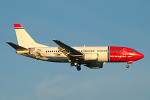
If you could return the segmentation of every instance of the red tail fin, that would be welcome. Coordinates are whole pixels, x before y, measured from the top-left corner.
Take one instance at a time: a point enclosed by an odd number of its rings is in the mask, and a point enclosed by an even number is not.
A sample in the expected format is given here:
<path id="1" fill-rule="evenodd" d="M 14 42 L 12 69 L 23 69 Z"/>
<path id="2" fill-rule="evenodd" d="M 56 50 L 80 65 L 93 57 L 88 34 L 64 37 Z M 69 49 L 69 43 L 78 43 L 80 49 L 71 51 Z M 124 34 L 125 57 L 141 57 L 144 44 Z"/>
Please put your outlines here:
<path id="1" fill-rule="evenodd" d="M 24 28 L 20 25 L 22 24 L 14 24 L 14 27 L 17 28 Z"/>

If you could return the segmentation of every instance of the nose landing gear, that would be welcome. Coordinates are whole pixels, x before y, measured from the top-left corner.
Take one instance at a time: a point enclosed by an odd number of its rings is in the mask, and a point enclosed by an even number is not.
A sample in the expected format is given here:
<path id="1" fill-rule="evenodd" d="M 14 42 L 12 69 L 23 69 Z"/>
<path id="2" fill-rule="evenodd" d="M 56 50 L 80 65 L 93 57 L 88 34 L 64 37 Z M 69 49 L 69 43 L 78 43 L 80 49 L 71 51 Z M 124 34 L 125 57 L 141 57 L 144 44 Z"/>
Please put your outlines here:
<path id="1" fill-rule="evenodd" d="M 129 65 L 127 63 L 126 67 L 129 68 Z"/>

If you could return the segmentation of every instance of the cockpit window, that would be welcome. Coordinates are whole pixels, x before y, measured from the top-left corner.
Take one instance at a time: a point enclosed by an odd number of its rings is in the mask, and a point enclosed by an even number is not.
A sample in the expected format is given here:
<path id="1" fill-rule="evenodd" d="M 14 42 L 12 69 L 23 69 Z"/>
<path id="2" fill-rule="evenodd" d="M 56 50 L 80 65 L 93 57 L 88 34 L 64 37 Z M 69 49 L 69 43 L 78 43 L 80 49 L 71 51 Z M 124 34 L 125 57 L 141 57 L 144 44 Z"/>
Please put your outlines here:
<path id="1" fill-rule="evenodd" d="M 131 50 L 131 52 L 138 52 L 135 50 Z"/>

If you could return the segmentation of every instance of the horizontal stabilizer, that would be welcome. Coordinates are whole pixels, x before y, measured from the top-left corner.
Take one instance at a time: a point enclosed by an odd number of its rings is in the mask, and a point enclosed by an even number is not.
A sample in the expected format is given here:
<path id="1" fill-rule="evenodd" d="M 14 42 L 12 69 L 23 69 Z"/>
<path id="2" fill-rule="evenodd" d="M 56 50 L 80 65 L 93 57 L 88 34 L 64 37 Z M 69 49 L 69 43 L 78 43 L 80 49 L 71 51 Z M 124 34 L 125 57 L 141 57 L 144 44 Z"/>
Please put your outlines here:
<path id="1" fill-rule="evenodd" d="M 5 42 L 7 43 L 11 46 L 16 50 L 19 51 L 23 50 L 27 50 L 27 49 L 23 47 L 16 44 L 9 42 Z"/>

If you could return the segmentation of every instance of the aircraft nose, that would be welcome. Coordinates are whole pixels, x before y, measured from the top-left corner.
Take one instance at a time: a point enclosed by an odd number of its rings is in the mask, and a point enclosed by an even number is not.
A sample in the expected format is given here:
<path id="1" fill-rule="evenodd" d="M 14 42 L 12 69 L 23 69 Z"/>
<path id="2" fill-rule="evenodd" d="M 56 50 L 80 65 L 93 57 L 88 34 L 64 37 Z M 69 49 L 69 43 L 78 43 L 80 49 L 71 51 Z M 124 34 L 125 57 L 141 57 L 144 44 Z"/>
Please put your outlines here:
<path id="1" fill-rule="evenodd" d="M 145 56 L 141 53 L 137 52 L 135 55 L 135 60 L 138 60 L 143 58 Z"/>
<path id="2" fill-rule="evenodd" d="M 139 58 L 140 59 L 144 58 L 144 55 L 141 53 L 138 54 Z"/>
<path id="3" fill-rule="evenodd" d="M 142 54 L 140 54 L 141 59 L 144 58 L 144 55 Z"/>

